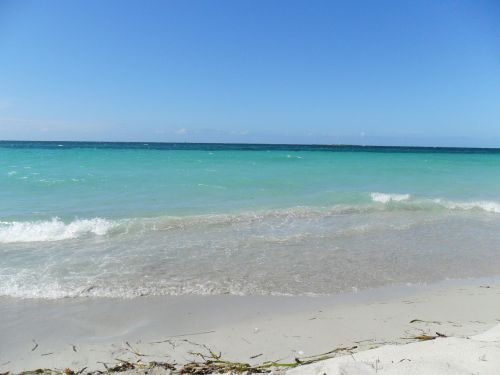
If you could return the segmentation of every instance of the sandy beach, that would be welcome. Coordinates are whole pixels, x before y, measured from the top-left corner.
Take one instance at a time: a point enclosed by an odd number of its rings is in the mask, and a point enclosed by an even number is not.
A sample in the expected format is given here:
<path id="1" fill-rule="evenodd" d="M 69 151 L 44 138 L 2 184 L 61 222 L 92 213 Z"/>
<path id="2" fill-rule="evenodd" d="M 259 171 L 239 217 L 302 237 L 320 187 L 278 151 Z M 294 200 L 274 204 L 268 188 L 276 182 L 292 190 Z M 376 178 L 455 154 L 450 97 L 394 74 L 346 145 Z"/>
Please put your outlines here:
<path id="1" fill-rule="evenodd" d="M 264 297 L 206 296 L 149 297 L 130 299 L 104 299 L 24 300 L 1 298 L 0 303 L 2 340 L 0 340 L 0 371 L 13 373 L 41 368 L 81 371 L 104 370 L 124 360 L 132 362 L 145 362 L 158 361 L 181 364 L 198 359 L 192 352 L 204 352 L 206 347 L 228 360 L 257 364 L 269 361 L 287 363 L 341 348 L 350 348 L 348 357 L 373 360 L 370 349 L 376 348 L 375 356 L 380 358 L 378 371 L 384 367 L 384 362 L 397 360 L 399 352 L 421 353 L 426 347 L 411 349 L 411 345 L 430 345 L 431 341 L 412 344 L 417 336 L 452 336 L 458 340 L 483 333 L 500 322 L 500 284 L 496 278 L 472 281 L 449 282 L 425 286 L 393 287 L 340 295 L 333 297 Z M 315 374 L 324 370 L 324 366 L 334 359 L 319 364 L 296 367 L 290 374 Z M 361 373 L 370 369 L 345 365 L 359 372 L 344 372 L 336 362 L 328 365 L 329 373 Z M 461 346 L 462 342 L 449 342 L 449 350 Z M 439 338 L 432 341 L 432 346 L 452 338 Z M 440 347 L 440 354 L 446 355 L 446 351 Z M 431 367 L 423 373 L 433 373 Z M 473 345 L 472 351 L 479 349 Z M 338 355 L 347 353 L 341 350 Z"/>
<path id="2" fill-rule="evenodd" d="M 6 217 L 0 223 L 0 375 L 45 369 L 47 373 L 69 375 L 130 370 L 146 372 L 155 363 L 164 363 L 162 370 L 186 374 L 273 372 L 296 374 L 419 373 L 495 373 L 499 365 L 497 324 L 500 302 L 499 201 L 492 192 L 500 191 L 491 177 L 500 165 L 500 153 L 473 150 L 376 148 L 333 149 L 303 145 L 289 150 L 279 145 L 248 145 L 244 146 L 164 144 L 64 143 L 0 143 L 3 195 Z M 60 156 L 68 163 L 61 169 Z"/>
<path id="3" fill-rule="evenodd" d="M 0 375 L 500 375 L 500 1 L 288 1 L 77 0 L 69 1 L 0 0 Z"/>

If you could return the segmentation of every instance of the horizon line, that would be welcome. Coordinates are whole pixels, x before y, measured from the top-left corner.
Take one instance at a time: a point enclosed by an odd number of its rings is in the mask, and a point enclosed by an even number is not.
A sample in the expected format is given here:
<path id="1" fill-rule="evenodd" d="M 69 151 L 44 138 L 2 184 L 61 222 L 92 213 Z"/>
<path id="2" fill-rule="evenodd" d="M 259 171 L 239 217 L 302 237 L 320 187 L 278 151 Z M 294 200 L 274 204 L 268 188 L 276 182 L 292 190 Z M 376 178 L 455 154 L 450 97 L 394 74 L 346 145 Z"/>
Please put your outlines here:
<path id="1" fill-rule="evenodd" d="M 428 149 L 453 149 L 486 150 L 500 150 L 500 147 L 485 147 L 463 146 L 444 146 L 392 145 L 353 144 L 333 143 L 329 144 L 325 143 L 273 143 L 251 142 L 210 142 L 166 141 L 105 141 L 69 140 L 29 140 L 7 139 L 0 139 L 0 143 L 12 142 L 35 143 L 76 143 L 117 144 L 140 144 L 144 145 L 155 144 L 174 144 L 197 145 L 219 145 L 264 146 L 299 146 L 322 147 L 338 147 L 383 148 L 405 148 Z"/>

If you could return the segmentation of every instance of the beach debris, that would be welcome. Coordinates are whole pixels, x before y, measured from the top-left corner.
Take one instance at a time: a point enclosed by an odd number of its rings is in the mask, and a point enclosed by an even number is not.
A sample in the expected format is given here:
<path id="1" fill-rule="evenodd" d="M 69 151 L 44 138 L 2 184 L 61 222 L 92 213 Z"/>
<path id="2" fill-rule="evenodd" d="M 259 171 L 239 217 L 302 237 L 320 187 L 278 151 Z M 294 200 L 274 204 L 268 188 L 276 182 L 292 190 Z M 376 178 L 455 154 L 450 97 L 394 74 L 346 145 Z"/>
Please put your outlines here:
<path id="1" fill-rule="evenodd" d="M 116 364 L 112 365 L 108 363 L 98 362 L 104 366 L 105 370 L 84 371 L 88 368 L 85 367 L 78 371 L 67 368 L 63 370 L 47 369 L 38 369 L 31 371 L 25 371 L 18 375 L 101 375 L 118 373 L 130 370 L 137 370 L 144 371 L 145 374 L 154 369 L 156 371 L 160 370 L 159 374 L 172 375 L 200 375 L 219 374 L 226 373 L 243 375 L 276 373 L 281 368 L 292 368 L 332 358 L 339 355 L 350 353 L 358 347 L 340 347 L 318 355 L 305 357 L 297 357 L 293 362 L 287 363 L 281 360 L 269 361 L 254 365 L 244 362 L 231 361 L 222 358 L 222 354 L 213 350 L 206 345 L 192 342 L 186 339 L 183 340 L 202 349 L 197 352 L 189 352 L 197 359 L 181 365 L 175 363 L 161 362 L 143 362 L 141 358 L 134 362 L 116 358 Z M 260 353 L 251 357 L 251 359 L 258 358 L 264 354 Z M 129 343 L 128 345 L 131 349 L 135 351 Z M 297 354 L 304 354 L 300 350 Z M 9 375 L 8 372 L 0 375 Z"/>
<path id="2" fill-rule="evenodd" d="M 107 363 L 99 361 L 96 362 L 99 363 L 103 365 L 106 370 L 110 369 L 109 368 L 107 365 Z"/>
<path id="3" fill-rule="evenodd" d="M 435 332 L 435 335 L 425 334 L 416 335 L 411 337 L 403 337 L 402 339 L 410 340 L 425 341 L 433 340 L 440 337 L 443 338 L 449 337 L 447 335 L 437 332 Z"/>
<path id="4" fill-rule="evenodd" d="M 27 371 L 21 372 L 20 375 L 64 375 L 64 372 L 50 369 L 46 369 L 38 368 L 38 369 Z"/>
<path id="5" fill-rule="evenodd" d="M 414 319 L 409 322 L 410 324 L 415 323 L 423 323 L 436 324 L 441 325 L 442 323 L 438 321 L 430 321 L 418 319 Z"/>
<path id="6" fill-rule="evenodd" d="M 374 342 L 376 340 L 372 339 L 364 339 L 366 340 L 362 340 L 354 341 L 354 343 L 359 344 L 370 342 Z"/>
<path id="7" fill-rule="evenodd" d="M 288 363 L 281 362 L 281 360 L 271 361 L 267 361 L 257 365 L 252 365 L 248 363 L 231 361 L 222 359 L 222 354 L 215 352 L 207 346 L 203 344 L 194 344 L 204 349 L 205 352 L 190 352 L 191 355 L 201 358 L 203 362 L 192 362 L 184 365 L 180 370 L 180 374 L 184 374 L 205 375 L 215 373 L 233 373 L 240 374 L 245 373 L 249 374 L 262 373 L 269 373 L 274 369 L 283 367 L 292 368 L 300 365 L 309 364 L 319 361 L 332 358 L 341 353 L 345 354 L 357 348 L 357 346 L 351 347 L 344 347 L 336 348 L 328 352 L 315 356 L 296 358 L 294 362 Z M 264 354 L 259 354 L 250 358 L 252 359 L 258 357 Z"/>
<path id="8" fill-rule="evenodd" d="M 240 338 L 248 344 L 252 344 L 250 341 L 243 337 Z"/>
<path id="9" fill-rule="evenodd" d="M 129 349 L 126 349 L 130 351 L 137 356 L 141 357 L 148 356 L 148 355 L 140 353 L 137 349 L 133 348 L 127 340 L 126 345 L 127 345 Z"/>
<path id="10" fill-rule="evenodd" d="M 418 335 L 407 339 L 413 339 L 421 341 L 435 340 L 434 339 L 438 337 L 433 335 L 429 335 L 421 334 L 423 335 Z"/>
<path id="11" fill-rule="evenodd" d="M 100 371 L 88 372 L 87 374 L 91 375 L 95 375 L 111 373 L 123 372 L 129 370 L 137 370 L 135 369 L 144 370 L 148 370 L 152 369 L 157 368 L 168 370 L 174 370 L 175 366 L 172 364 L 164 362 L 154 362 L 145 363 L 140 360 L 136 362 L 131 362 L 126 360 L 118 359 L 114 359 L 120 363 L 111 367 L 103 362 L 98 362 L 103 364 L 106 370 L 105 372 Z M 75 374 L 79 375 L 80 373 Z"/>
<path id="12" fill-rule="evenodd" d="M 269 373 L 279 368 L 291 368 L 335 357 L 335 353 L 344 353 L 357 347 L 347 348 L 338 348 L 318 356 L 306 357 L 300 359 L 296 357 L 295 362 L 287 363 L 280 362 L 280 360 L 263 362 L 262 364 L 252 365 L 248 363 L 231 361 L 222 359 L 221 353 L 216 353 L 207 347 L 203 346 L 208 353 L 194 352 L 190 353 L 202 359 L 199 361 L 193 361 L 180 366 L 171 363 L 163 362 L 152 362 L 146 363 L 139 360 L 136 362 L 132 362 L 120 359 L 115 360 L 120 363 L 112 366 L 103 362 L 99 362 L 105 367 L 104 371 L 94 371 L 84 372 L 86 367 L 77 372 L 70 369 L 59 370 L 43 369 L 22 372 L 18 375 L 100 375 L 124 372 L 130 370 L 143 370 L 160 369 L 167 370 L 169 374 L 180 375 L 203 375 L 228 373 L 246 375 L 254 374 Z M 251 358 L 256 358 L 264 354 L 257 354 Z M 9 375 L 8 372 L 0 375 Z"/>
<path id="13" fill-rule="evenodd" d="M 300 361 L 300 363 L 312 363 L 316 362 L 320 360 L 332 358 L 333 357 L 340 353 L 350 353 L 359 347 L 357 346 L 354 346 L 350 347 L 339 347 L 327 352 L 317 355 L 303 357 L 300 359 L 296 358 L 296 360 Z"/>
<path id="14" fill-rule="evenodd" d="M 171 341 L 170 340 L 170 339 L 175 338 L 191 336 L 202 335 L 213 333 L 217 332 L 213 330 L 209 331 L 205 331 L 192 333 L 180 334 L 176 335 L 166 336 L 167 337 L 166 339 L 161 341 L 151 342 L 151 344 L 158 344 Z"/>
<path id="15" fill-rule="evenodd" d="M 175 350 L 178 345 L 174 340 L 167 339 L 157 342 L 151 342 L 148 344 L 152 345 L 157 344 L 167 343 Z"/>
<path id="16" fill-rule="evenodd" d="M 106 366 L 105 366 L 109 373 L 110 372 L 122 372 L 128 370 L 134 369 L 136 368 L 135 364 L 132 363 L 124 360 L 118 359 L 116 360 L 120 362 L 120 364 L 110 368 Z"/>

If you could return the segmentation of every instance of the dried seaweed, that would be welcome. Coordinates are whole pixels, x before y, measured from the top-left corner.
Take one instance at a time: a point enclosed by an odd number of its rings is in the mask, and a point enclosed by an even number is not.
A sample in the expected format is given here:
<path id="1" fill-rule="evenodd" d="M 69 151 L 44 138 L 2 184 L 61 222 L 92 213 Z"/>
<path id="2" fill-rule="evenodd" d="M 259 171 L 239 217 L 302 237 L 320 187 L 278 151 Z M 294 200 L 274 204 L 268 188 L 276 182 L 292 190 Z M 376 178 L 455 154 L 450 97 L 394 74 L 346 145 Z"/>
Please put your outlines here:
<path id="1" fill-rule="evenodd" d="M 437 332 L 435 332 L 435 335 L 424 334 L 412 336 L 413 337 L 403 337 L 403 339 L 408 340 L 426 341 L 433 340 L 440 337 L 443 338 L 448 337 L 447 335 Z"/>
<path id="2" fill-rule="evenodd" d="M 201 348 L 203 351 L 195 352 L 189 352 L 192 356 L 199 359 L 182 365 L 178 365 L 174 363 L 162 362 L 144 362 L 140 359 L 136 362 L 132 362 L 120 359 L 116 359 L 117 363 L 112 366 L 108 366 L 108 364 L 101 362 L 106 369 L 103 371 L 89 371 L 85 372 L 86 368 L 77 371 L 67 368 L 63 370 L 41 369 L 21 372 L 19 375 L 93 375 L 110 374 L 124 372 L 130 370 L 150 370 L 154 368 L 158 368 L 170 371 L 173 375 L 202 375 L 227 373 L 238 374 L 256 374 L 269 373 L 273 370 L 281 368 L 290 368 L 313 363 L 334 357 L 342 353 L 351 353 L 358 346 L 348 347 L 340 347 L 319 355 L 297 358 L 295 358 L 295 362 L 285 363 L 280 360 L 272 361 L 268 361 L 255 365 L 249 363 L 226 360 L 222 358 L 222 354 L 216 352 L 207 346 L 202 344 L 198 344 L 185 339 L 184 341 Z M 128 345 L 133 353 L 139 356 L 144 356 Z M 253 359 L 261 356 L 264 354 L 260 354 L 250 357 Z"/>

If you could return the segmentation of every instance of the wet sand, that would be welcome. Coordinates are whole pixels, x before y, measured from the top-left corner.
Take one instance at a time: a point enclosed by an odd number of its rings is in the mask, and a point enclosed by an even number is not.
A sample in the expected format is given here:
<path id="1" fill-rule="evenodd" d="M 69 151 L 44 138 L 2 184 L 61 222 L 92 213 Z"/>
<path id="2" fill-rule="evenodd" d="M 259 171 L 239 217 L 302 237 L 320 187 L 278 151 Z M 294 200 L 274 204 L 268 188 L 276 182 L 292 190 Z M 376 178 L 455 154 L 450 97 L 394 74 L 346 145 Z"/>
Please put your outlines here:
<path id="1" fill-rule="evenodd" d="M 228 359 L 253 363 L 259 363 L 269 360 L 293 361 L 297 357 L 303 357 L 326 352 L 338 347 L 357 346 L 356 352 L 393 343 L 401 344 L 411 342 L 408 338 L 424 333 L 463 337 L 478 334 L 498 324 L 500 317 L 500 283 L 497 278 L 443 283 L 426 286 L 409 286 L 378 289 L 329 297 L 277 297 L 195 296 L 149 297 L 130 299 L 91 298 L 52 300 L 37 300 L 5 298 L 0 299 L 0 372 L 17 372 L 29 369 L 42 368 L 104 370 L 104 364 L 113 365 L 120 359 L 134 361 L 165 361 L 181 363 L 194 359 L 190 351 L 200 351 L 199 343 L 205 345 Z"/>

